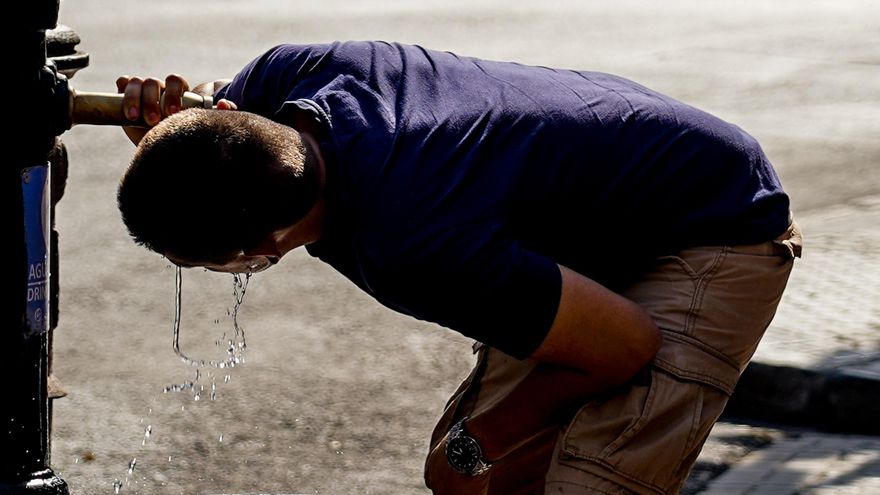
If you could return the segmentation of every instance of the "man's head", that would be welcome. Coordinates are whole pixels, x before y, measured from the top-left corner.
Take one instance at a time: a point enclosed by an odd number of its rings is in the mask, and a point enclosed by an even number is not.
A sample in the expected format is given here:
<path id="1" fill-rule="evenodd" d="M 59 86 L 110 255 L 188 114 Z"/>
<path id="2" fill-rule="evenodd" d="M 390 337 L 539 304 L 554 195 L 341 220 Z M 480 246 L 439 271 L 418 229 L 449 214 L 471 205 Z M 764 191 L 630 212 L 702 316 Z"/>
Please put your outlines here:
<path id="1" fill-rule="evenodd" d="M 320 173 L 315 154 L 294 129 L 247 112 L 192 109 L 172 115 L 151 130 L 141 142 L 120 183 L 117 199 L 123 220 L 136 242 L 181 264 L 199 265 L 222 265 L 261 246 L 272 233 L 300 221 L 317 200 L 320 192 Z"/>

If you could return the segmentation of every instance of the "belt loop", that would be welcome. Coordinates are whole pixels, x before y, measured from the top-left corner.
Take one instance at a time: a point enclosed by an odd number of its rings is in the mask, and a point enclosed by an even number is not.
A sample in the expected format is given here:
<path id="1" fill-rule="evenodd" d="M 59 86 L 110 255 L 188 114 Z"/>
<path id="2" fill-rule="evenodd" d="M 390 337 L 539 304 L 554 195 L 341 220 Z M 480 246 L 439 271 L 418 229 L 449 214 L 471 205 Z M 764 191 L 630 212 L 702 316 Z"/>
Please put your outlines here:
<path id="1" fill-rule="evenodd" d="M 792 219 L 790 224 L 785 233 L 773 241 L 774 251 L 779 255 L 789 258 L 800 258 L 802 254 L 802 248 L 803 242 L 801 230 L 796 222 Z"/>

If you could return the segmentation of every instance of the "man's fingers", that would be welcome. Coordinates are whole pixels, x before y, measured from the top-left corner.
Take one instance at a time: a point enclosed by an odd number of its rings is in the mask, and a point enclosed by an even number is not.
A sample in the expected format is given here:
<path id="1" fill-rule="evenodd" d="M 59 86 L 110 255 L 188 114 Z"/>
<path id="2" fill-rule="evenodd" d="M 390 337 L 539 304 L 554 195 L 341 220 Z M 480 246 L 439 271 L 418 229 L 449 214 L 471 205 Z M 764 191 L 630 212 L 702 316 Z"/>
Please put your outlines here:
<path id="1" fill-rule="evenodd" d="M 143 81 L 140 78 L 135 77 L 126 79 L 128 79 L 124 86 L 123 110 L 127 119 L 131 121 L 136 121 L 141 113 L 141 97 Z M 119 84 L 119 80 L 117 80 L 117 84 Z"/>
<path id="2" fill-rule="evenodd" d="M 237 110 L 237 105 L 233 102 L 229 100 L 225 99 L 220 99 L 216 104 L 216 108 L 219 110 Z"/>
<path id="3" fill-rule="evenodd" d="M 182 107 L 182 98 L 185 92 L 190 90 L 189 83 L 181 76 L 177 74 L 169 74 L 164 81 L 154 78 L 143 79 L 126 75 L 118 77 L 116 81 L 117 91 L 124 94 L 123 103 L 123 110 L 128 120 L 136 121 L 142 116 L 145 123 L 151 127 L 157 125 L 164 117 L 179 112 Z M 236 110 L 234 103 L 227 101 L 224 109 Z M 164 99 L 160 98 L 164 92 Z"/>
<path id="4" fill-rule="evenodd" d="M 160 96 L 164 87 L 164 83 L 156 78 L 148 78 L 142 83 L 141 108 L 145 122 L 150 126 L 154 126 L 161 121 Z"/>
<path id="5" fill-rule="evenodd" d="M 117 91 L 119 93 L 123 93 L 125 92 L 125 88 L 128 83 L 130 79 L 130 76 L 126 75 L 125 75 L 118 77 L 116 81 Z"/>
<path id="6" fill-rule="evenodd" d="M 165 82 L 165 95 L 164 106 L 162 110 L 165 115 L 170 115 L 179 111 L 182 104 L 182 96 L 184 92 L 189 91 L 189 84 L 182 76 L 175 74 L 171 74 L 166 77 Z"/>

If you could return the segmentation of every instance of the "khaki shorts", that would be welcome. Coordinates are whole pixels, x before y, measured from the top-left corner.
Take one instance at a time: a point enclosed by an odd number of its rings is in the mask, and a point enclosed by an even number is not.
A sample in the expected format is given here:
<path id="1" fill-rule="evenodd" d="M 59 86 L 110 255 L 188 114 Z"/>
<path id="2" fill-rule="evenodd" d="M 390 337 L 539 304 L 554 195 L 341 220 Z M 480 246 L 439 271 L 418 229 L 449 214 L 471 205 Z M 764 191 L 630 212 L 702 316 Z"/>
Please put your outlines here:
<path id="1" fill-rule="evenodd" d="M 426 470 L 426 484 L 437 494 L 575 494 L 594 493 L 617 494 L 667 494 L 679 492 L 710 431 L 774 315 L 796 257 L 800 256 L 802 239 L 795 223 L 777 240 L 755 245 L 693 248 L 657 260 L 656 268 L 621 293 L 647 310 L 663 333 L 663 344 L 652 364 L 625 386 L 598 397 L 584 398 L 578 410 L 559 412 L 560 421 L 522 434 L 520 440 L 489 462 L 492 467 L 476 477 L 457 473 L 446 464 L 444 439 L 451 426 L 463 417 L 496 412 L 500 422 L 518 420 L 491 409 L 519 388 L 541 391 L 533 382 L 536 376 L 546 377 L 548 365 L 529 360 L 518 360 L 486 346 L 476 344 L 477 366 L 452 397 L 433 434 Z M 539 411 L 542 404 L 540 392 L 531 395 L 528 409 Z M 478 438 L 491 437 L 491 432 L 468 432 Z"/>

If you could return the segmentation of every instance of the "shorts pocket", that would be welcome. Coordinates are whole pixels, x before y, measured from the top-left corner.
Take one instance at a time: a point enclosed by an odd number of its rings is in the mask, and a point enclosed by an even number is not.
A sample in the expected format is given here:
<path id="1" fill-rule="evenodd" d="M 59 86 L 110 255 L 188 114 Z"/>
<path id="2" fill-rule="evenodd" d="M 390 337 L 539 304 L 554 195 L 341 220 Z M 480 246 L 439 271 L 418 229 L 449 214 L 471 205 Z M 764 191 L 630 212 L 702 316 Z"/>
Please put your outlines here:
<path id="1" fill-rule="evenodd" d="M 461 382 L 456 390 L 447 401 L 442 415 L 435 426 L 432 436 L 431 443 L 432 447 L 440 441 L 454 423 L 464 415 L 460 413 L 462 408 L 468 411 L 472 408 L 478 392 L 480 380 L 487 364 L 489 347 L 476 341 L 473 346 L 473 351 L 477 357 L 476 362 L 469 375 Z"/>
<path id="2" fill-rule="evenodd" d="M 729 365 L 714 355 L 682 343 L 666 339 L 664 350 L 675 359 L 665 362 L 661 354 L 648 371 L 649 379 L 642 383 L 636 383 L 606 399 L 589 403 L 579 410 L 563 436 L 559 462 L 607 479 L 637 493 L 678 493 L 709 432 L 726 404 L 738 373 L 727 373 Z M 710 370 L 714 365 L 722 370 Z"/>

